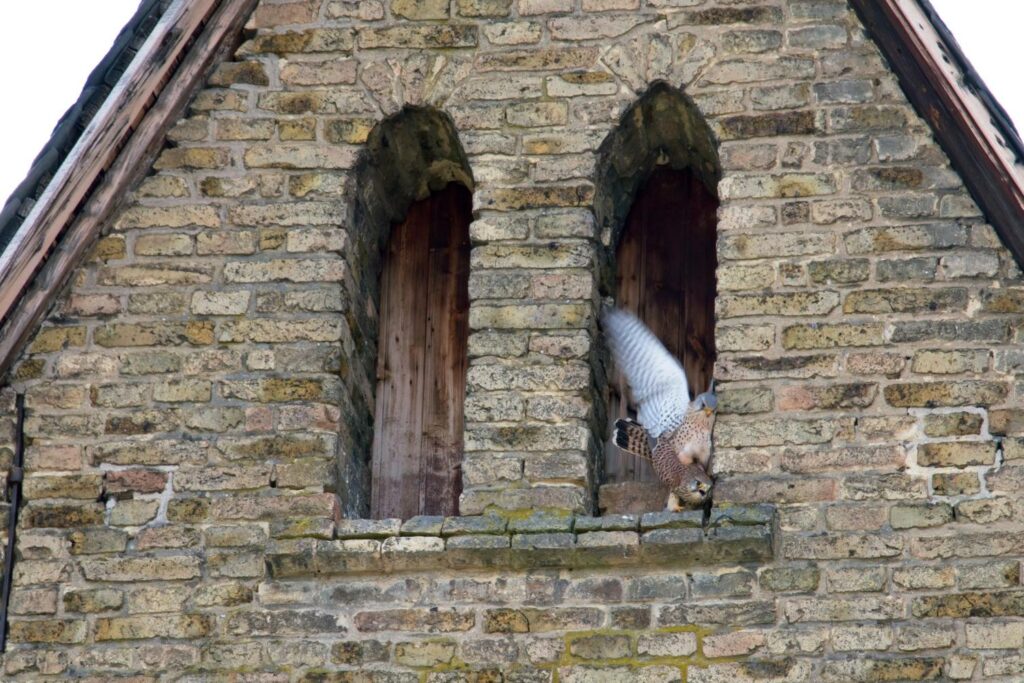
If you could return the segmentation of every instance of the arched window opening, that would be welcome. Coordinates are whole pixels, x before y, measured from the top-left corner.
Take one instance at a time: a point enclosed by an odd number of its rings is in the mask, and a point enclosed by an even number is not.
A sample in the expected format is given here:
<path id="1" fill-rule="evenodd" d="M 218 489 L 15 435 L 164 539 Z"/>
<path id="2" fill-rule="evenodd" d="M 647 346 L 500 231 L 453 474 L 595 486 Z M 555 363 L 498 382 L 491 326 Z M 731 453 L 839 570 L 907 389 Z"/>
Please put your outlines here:
<path id="1" fill-rule="evenodd" d="M 707 389 L 715 362 L 714 319 L 716 252 L 717 185 L 721 175 L 716 140 L 698 108 L 684 92 L 664 82 L 656 82 L 628 109 L 598 150 L 594 211 L 610 266 L 602 274 L 602 294 L 615 297 L 617 305 L 637 314 L 681 362 L 686 371 L 692 395 Z M 597 412 L 606 445 L 599 468 L 602 472 L 598 503 L 604 513 L 633 513 L 662 509 L 666 494 L 649 464 L 619 450 L 606 439 L 616 418 L 634 415 L 625 380 L 609 363 L 595 368 L 596 377 L 607 377 L 605 399 Z"/>
<path id="2" fill-rule="evenodd" d="M 468 317 L 469 225 L 471 218 L 471 195 L 465 187 L 454 183 L 412 204 L 405 219 L 393 228 L 385 252 L 380 284 L 381 299 L 374 442 L 372 457 L 371 517 L 378 518 L 457 514 L 463 450 L 463 410 L 467 364 Z"/>
<path id="3" fill-rule="evenodd" d="M 421 514 L 457 514 L 463 446 L 463 409 L 467 366 L 469 230 L 474 184 L 469 164 L 450 116 L 432 107 L 408 106 L 377 124 L 370 133 L 352 179 L 351 227 L 345 249 L 351 276 L 344 281 L 347 292 L 346 322 L 351 333 L 351 348 L 338 368 L 345 389 L 341 402 L 342 424 L 338 466 L 338 497 L 344 517 L 406 518 Z"/>
<path id="4" fill-rule="evenodd" d="M 626 221 L 626 227 L 616 253 L 616 304 L 634 313 L 652 330 L 685 368 L 692 396 L 706 389 L 711 379 L 715 359 L 714 340 L 714 320 L 717 200 L 692 171 L 660 167 L 655 170 L 637 195 Z M 658 481 L 651 464 L 628 454 L 609 443 L 606 448 L 605 479 L 610 483 L 629 481 Z M 629 405 L 627 384 L 619 372 L 610 383 L 609 426 L 618 418 L 636 415 Z"/>

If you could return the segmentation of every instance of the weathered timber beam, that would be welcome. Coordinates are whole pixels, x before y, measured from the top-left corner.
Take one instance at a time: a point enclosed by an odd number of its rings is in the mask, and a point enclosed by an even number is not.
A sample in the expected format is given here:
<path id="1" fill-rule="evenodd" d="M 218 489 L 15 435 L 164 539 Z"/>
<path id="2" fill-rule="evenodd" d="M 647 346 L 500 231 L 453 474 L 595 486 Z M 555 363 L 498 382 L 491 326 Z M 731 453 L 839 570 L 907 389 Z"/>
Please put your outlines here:
<path id="1" fill-rule="evenodd" d="M 905 92 L 920 115 L 931 125 L 936 137 L 970 192 L 1019 264 L 1024 268 L 1024 171 L 992 122 L 993 114 L 978 97 L 960 83 L 963 77 L 956 59 L 949 57 L 959 49 L 954 45 L 948 45 L 917 0 L 849 0 L 896 73 Z"/>
<path id="2" fill-rule="evenodd" d="M 167 131 L 174 125 L 198 87 L 202 85 L 211 67 L 228 55 L 257 0 L 177 0 L 168 9 L 63 164 L 0 258 L 0 371 L 0 377 L 9 369 L 20 349 L 37 326 L 103 225 L 139 178 L 145 174 L 161 150 Z"/>

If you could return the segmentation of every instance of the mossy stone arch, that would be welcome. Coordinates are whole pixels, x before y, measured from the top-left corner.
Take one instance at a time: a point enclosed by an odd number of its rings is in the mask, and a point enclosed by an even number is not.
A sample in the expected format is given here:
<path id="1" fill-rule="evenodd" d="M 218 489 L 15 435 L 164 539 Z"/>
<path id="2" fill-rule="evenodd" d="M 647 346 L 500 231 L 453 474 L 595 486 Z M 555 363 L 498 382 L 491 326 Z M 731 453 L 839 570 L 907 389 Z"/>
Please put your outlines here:
<path id="1" fill-rule="evenodd" d="M 603 141 L 598 151 L 594 207 L 595 216 L 604 244 L 613 250 L 618 244 L 630 209 L 638 191 L 656 168 L 663 165 L 676 170 L 690 169 L 716 197 L 721 168 L 715 137 L 693 100 L 682 91 L 663 81 L 655 81 L 627 110 L 616 127 Z"/>
<path id="2" fill-rule="evenodd" d="M 378 377 L 379 330 L 381 309 L 381 275 L 393 229 L 403 224 L 415 206 L 418 220 L 429 220 L 431 208 L 420 206 L 434 194 L 455 194 L 449 198 L 468 222 L 474 182 L 468 161 L 451 118 L 446 113 L 430 107 L 406 106 L 399 112 L 379 122 L 370 133 L 352 177 L 352 231 L 345 250 L 351 274 L 345 284 L 349 292 L 346 316 L 353 338 L 353 349 L 341 363 L 341 370 L 349 390 L 343 398 L 343 415 L 349 416 L 343 425 L 343 441 L 352 445 L 343 449 L 339 462 L 339 489 L 344 515 L 352 517 L 367 517 L 370 513 L 370 493 L 372 489 L 372 452 L 374 440 L 374 418 Z"/>
<path id="3" fill-rule="evenodd" d="M 608 257 L 601 276 L 602 294 L 614 297 L 618 305 L 637 314 L 684 365 L 694 394 L 706 389 L 714 363 L 714 311 L 716 252 L 717 185 L 721 175 L 716 139 L 693 101 L 679 90 L 661 81 L 652 85 L 625 113 L 599 150 L 594 212 Z M 633 504 L 656 510 L 665 500 L 654 494 L 643 504 L 641 488 L 656 488 L 656 477 L 650 465 L 609 445 L 602 460 L 602 480 L 614 486 L 601 488 L 600 506 L 614 512 L 641 512 L 641 508 L 623 509 L 606 503 L 626 489 L 632 489 Z M 625 379 L 609 368 L 606 392 L 602 392 L 598 402 L 609 414 L 601 427 L 607 430 L 615 419 L 630 415 Z"/>

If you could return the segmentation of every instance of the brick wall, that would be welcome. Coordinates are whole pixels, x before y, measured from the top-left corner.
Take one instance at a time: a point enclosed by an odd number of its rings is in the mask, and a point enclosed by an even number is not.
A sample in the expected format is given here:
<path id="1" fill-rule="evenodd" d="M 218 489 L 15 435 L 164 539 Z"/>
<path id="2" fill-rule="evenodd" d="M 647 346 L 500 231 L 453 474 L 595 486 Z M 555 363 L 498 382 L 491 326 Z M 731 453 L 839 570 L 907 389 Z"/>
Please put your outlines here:
<path id="1" fill-rule="evenodd" d="M 1024 434 L 1018 339 L 1024 303 L 1018 271 L 844 2 L 687 0 L 326 0 L 262 3 L 251 21 L 256 33 L 208 79 L 153 170 L 103 236 L 15 367 L 0 402 L 9 417 L 13 390 L 27 393 L 29 448 L 5 676 L 14 679 L 137 674 L 137 680 L 227 678 L 322 681 L 600 680 L 707 681 L 1019 680 L 1024 674 L 1024 592 L 1021 588 Z M 715 430 L 718 502 L 771 505 L 771 555 L 716 549 L 748 528 L 736 520 L 716 522 L 706 536 L 690 517 L 593 519 L 606 357 L 596 324 L 624 200 L 607 183 L 606 162 L 637 173 L 648 139 L 614 138 L 622 114 L 659 80 L 683 89 L 717 141 L 719 216 L 717 344 L 722 413 Z M 464 500 L 461 519 L 361 522 L 373 403 L 376 311 L 374 246 L 396 206 L 419 194 L 375 167 L 371 132 L 407 105 L 435 108 L 462 148 L 408 166 L 472 185 L 474 206 Z M 12 438 L 6 416 L 0 422 L 0 456 Z M 693 567 L 684 548 L 709 542 Z M 622 140 L 611 158 L 597 152 L 608 139 Z"/>

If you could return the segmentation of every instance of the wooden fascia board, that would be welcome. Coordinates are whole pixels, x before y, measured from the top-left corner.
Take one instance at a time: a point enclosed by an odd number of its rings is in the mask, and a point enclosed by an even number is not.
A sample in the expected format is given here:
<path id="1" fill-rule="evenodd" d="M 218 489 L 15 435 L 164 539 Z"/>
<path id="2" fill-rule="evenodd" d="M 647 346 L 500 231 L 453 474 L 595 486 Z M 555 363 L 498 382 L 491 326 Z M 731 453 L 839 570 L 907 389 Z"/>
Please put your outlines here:
<path id="1" fill-rule="evenodd" d="M 896 73 L 907 96 L 918 112 L 931 126 L 936 137 L 970 192 L 1019 264 L 1024 265 L 1024 170 L 1014 162 L 1012 155 L 1000 141 L 998 131 L 989 122 L 992 114 L 983 103 L 960 83 L 962 76 L 958 68 L 944 52 L 948 50 L 941 36 L 916 0 L 849 0 Z"/>
<path id="2" fill-rule="evenodd" d="M 21 348 L 40 321 L 102 227 L 138 179 L 145 174 L 161 150 L 168 130 L 173 126 L 213 65 L 226 57 L 258 0 L 176 0 L 166 11 L 129 66 L 0 257 L 0 376 L 7 372 Z"/>

